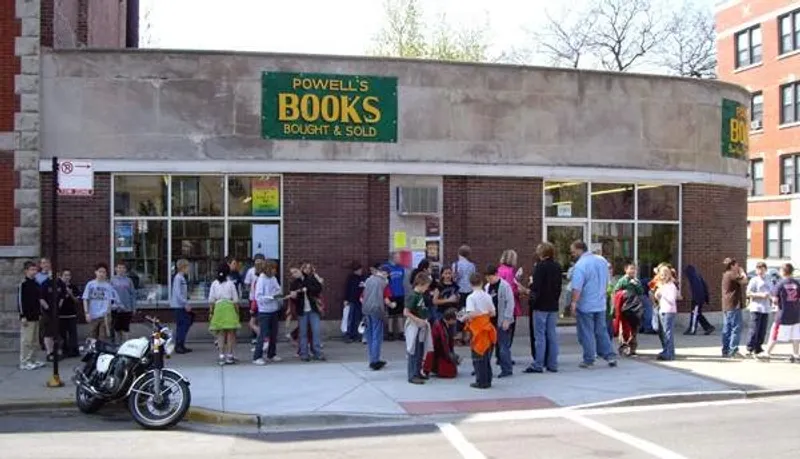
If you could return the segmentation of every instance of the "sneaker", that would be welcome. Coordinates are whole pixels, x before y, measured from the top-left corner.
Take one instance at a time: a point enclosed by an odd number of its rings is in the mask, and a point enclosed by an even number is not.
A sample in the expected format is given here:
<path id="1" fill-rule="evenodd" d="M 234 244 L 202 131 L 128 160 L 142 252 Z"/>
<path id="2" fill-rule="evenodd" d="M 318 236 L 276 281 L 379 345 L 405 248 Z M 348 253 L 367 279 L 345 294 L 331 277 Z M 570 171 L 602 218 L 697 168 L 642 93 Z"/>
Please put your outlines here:
<path id="1" fill-rule="evenodd" d="M 237 362 L 235 358 L 230 356 L 226 358 L 225 359 L 224 361 L 225 365 L 231 365 L 236 363 Z"/>
<path id="2" fill-rule="evenodd" d="M 250 343 L 252 345 L 250 346 L 255 346 L 257 342 L 257 339 L 252 339 Z M 216 342 L 215 343 L 216 345 Z"/>
<path id="3" fill-rule="evenodd" d="M 731 358 L 740 360 L 745 358 L 745 357 L 742 353 L 737 350 L 737 351 L 731 354 Z"/>
<path id="4" fill-rule="evenodd" d="M 579 365 L 579 367 L 585 369 L 592 368 L 594 365 L 594 363 L 581 362 Z"/>
<path id="5" fill-rule="evenodd" d="M 283 359 L 279 356 L 276 355 L 268 359 L 269 361 L 274 362 L 281 362 Z"/>
<path id="6" fill-rule="evenodd" d="M 545 370 L 551 373 L 558 373 L 558 369 L 556 368 L 548 368 Z"/>
<path id="7" fill-rule="evenodd" d="M 716 328 L 712 326 L 712 327 L 704 331 L 704 335 L 710 335 L 714 333 L 716 329 Z"/>
<path id="8" fill-rule="evenodd" d="M 314 356 L 314 360 L 317 361 L 327 361 L 327 358 L 322 354 L 321 354 L 317 356 Z"/>
<path id="9" fill-rule="evenodd" d="M 418 377 L 413 377 L 415 378 L 411 378 L 409 381 L 410 384 L 421 385 L 425 384 L 425 380 L 422 379 Z"/>
<path id="10" fill-rule="evenodd" d="M 308 357 L 300 357 L 300 360 L 304 362 L 310 362 L 310 358 Z"/>
<path id="11" fill-rule="evenodd" d="M 376 370 L 379 370 L 386 366 L 387 362 L 382 360 L 375 363 Z"/>
<path id="12" fill-rule="evenodd" d="M 607 361 L 608 365 L 608 366 L 612 368 L 617 367 L 618 363 L 616 359 L 611 359 Z"/>
<path id="13" fill-rule="evenodd" d="M 542 369 L 538 369 L 532 366 L 530 366 L 523 370 L 523 372 L 528 374 L 535 373 L 542 373 L 543 371 Z"/>
<path id="14" fill-rule="evenodd" d="M 41 368 L 46 366 L 46 364 L 45 362 L 37 361 L 35 362 L 33 362 L 35 369 Z"/>
<path id="15" fill-rule="evenodd" d="M 514 374 L 511 372 L 502 372 L 496 377 L 499 378 L 504 378 L 512 376 Z"/>
<path id="16" fill-rule="evenodd" d="M 477 389 L 487 389 L 491 386 L 481 385 L 476 382 L 474 382 L 470 384 L 470 387 Z"/>
<path id="17" fill-rule="evenodd" d="M 267 362 L 262 358 L 261 358 L 254 360 L 252 363 L 255 365 L 262 366 L 266 365 Z"/>
<path id="18" fill-rule="evenodd" d="M 27 363 L 20 364 L 19 367 L 20 370 L 24 370 L 29 371 L 34 370 L 38 368 L 34 363 L 30 362 L 25 362 Z"/>

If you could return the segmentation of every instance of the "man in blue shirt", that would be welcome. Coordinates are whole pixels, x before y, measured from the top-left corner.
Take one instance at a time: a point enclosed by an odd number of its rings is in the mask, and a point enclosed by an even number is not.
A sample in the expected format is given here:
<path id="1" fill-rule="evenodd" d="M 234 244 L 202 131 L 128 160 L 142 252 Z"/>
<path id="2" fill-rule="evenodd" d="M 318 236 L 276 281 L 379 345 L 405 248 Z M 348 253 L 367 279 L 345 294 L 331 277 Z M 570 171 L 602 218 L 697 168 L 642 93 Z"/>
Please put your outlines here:
<path id="1" fill-rule="evenodd" d="M 400 252 L 394 252 L 390 261 L 387 265 L 389 276 L 389 280 L 388 284 L 391 291 L 391 302 L 397 306 L 388 310 L 388 341 L 403 340 L 404 338 L 402 331 L 404 319 L 403 314 L 403 306 L 405 302 L 406 286 L 409 282 L 407 269 L 402 265 L 402 258 Z"/>
<path id="2" fill-rule="evenodd" d="M 609 278 L 608 261 L 601 256 L 588 252 L 586 243 L 582 241 L 576 241 L 571 246 L 571 254 L 576 260 L 571 280 L 572 292 L 571 310 L 577 321 L 577 330 L 578 340 L 583 350 L 583 360 L 580 365 L 582 369 L 593 367 L 595 359 L 598 355 L 607 361 L 612 368 L 617 365 L 616 355 L 609 339 L 606 320 L 607 292 Z"/>

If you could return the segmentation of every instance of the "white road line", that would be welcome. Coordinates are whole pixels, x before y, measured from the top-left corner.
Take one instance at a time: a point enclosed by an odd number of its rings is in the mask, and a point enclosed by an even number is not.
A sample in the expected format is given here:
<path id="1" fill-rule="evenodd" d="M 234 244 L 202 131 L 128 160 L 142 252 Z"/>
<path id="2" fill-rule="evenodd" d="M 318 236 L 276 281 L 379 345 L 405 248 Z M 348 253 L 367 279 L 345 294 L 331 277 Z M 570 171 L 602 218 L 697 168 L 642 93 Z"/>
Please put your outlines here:
<path id="1" fill-rule="evenodd" d="M 651 442 L 617 430 L 596 421 L 584 417 L 573 412 L 564 414 L 564 418 L 570 420 L 596 432 L 636 448 L 655 457 L 662 459 L 687 459 L 686 457 Z"/>
<path id="2" fill-rule="evenodd" d="M 467 440 L 463 434 L 459 431 L 457 427 L 450 423 L 437 423 L 437 426 L 443 435 L 460 454 L 465 459 L 486 459 L 486 456 L 474 445 Z"/>

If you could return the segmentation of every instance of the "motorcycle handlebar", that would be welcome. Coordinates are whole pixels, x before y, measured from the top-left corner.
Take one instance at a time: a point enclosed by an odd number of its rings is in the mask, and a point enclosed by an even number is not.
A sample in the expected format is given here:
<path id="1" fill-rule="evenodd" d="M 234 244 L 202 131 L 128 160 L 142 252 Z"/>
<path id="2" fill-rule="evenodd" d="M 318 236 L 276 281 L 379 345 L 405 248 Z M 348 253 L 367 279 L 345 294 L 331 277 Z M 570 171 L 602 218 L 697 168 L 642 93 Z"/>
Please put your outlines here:
<path id="1" fill-rule="evenodd" d="M 160 322 L 157 318 L 150 316 L 145 316 L 144 319 L 149 322 L 155 327 L 160 327 L 161 323 Z"/>

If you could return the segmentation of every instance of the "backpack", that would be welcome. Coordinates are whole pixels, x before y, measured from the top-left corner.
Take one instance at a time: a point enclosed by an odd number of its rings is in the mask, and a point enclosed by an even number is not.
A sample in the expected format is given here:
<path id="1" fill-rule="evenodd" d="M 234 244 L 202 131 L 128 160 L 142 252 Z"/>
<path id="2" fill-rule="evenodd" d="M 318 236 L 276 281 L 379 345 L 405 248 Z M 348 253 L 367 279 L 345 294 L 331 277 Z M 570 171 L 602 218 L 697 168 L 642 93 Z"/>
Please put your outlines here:
<path id="1" fill-rule="evenodd" d="M 624 299 L 621 308 L 622 314 L 625 318 L 632 326 L 640 324 L 644 313 L 644 306 L 640 297 L 634 292 L 626 291 L 624 294 Z"/>

